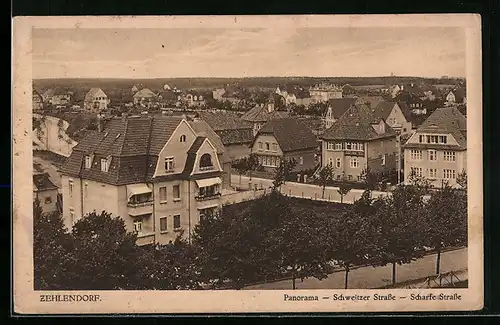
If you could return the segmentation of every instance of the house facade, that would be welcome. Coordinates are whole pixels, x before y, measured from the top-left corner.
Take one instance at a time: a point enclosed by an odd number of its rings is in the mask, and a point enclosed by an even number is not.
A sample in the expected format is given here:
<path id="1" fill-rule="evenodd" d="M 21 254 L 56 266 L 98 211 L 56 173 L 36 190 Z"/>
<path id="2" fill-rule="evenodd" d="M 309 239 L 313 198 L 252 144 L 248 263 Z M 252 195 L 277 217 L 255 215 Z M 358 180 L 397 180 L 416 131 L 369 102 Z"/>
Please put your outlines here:
<path id="1" fill-rule="evenodd" d="M 50 213 L 58 211 L 58 187 L 52 183 L 49 177 L 48 173 L 33 174 L 33 200 L 38 200 L 42 209 L 43 213 Z"/>
<path id="2" fill-rule="evenodd" d="M 33 111 L 35 112 L 44 110 L 43 109 L 43 99 L 41 95 L 34 89 L 33 88 L 32 95 L 32 99 Z"/>
<path id="3" fill-rule="evenodd" d="M 201 107 L 206 105 L 206 99 L 204 95 L 200 93 L 194 92 L 190 92 L 185 95 L 185 101 L 188 107 Z"/>
<path id="4" fill-rule="evenodd" d="M 215 146 L 209 138 L 196 132 L 187 120 L 181 117 L 156 117 L 114 118 L 106 122 L 96 131 L 90 134 L 77 145 L 61 170 L 62 176 L 63 215 L 66 226 L 70 229 L 75 222 L 89 212 L 105 210 L 115 216 L 120 216 L 125 222 L 127 230 L 136 232 L 138 236 L 137 244 L 141 245 L 155 243 L 165 244 L 174 239 L 182 230 L 189 241 L 193 228 L 208 211 L 220 208 L 220 193 L 223 180 L 223 169 Z"/>
<path id="5" fill-rule="evenodd" d="M 405 107 L 401 107 L 397 102 L 390 102 L 382 101 L 372 110 L 375 115 L 376 116 L 382 119 L 393 129 L 400 134 L 411 134 L 412 132 L 411 113 Z"/>
<path id="6" fill-rule="evenodd" d="M 252 124 L 252 131 L 254 137 L 260 129 L 267 122 L 272 119 L 278 119 L 288 117 L 289 113 L 284 111 L 280 111 L 276 110 L 274 104 L 270 105 L 269 103 L 266 105 L 262 104 L 256 106 L 248 111 L 242 115 L 241 119 Z"/>
<path id="7" fill-rule="evenodd" d="M 449 91 L 445 98 L 446 102 L 446 104 L 450 105 L 461 104 L 466 104 L 466 91 L 464 88 L 460 87 Z"/>
<path id="8" fill-rule="evenodd" d="M 361 181 L 361 177 L 364 170 L 368 168 L 374 172 L 380 172 L 397 169 L 397 157 L 398 147 L 396 137 L 396 132 L 382 119 L 377 117 L 373 113 L 367 106 L 361 105 L 351 106 L 323 135 L 321 143 L 321 160 L 322 166 L 329 165 L 333 167 L 335 180 Z"/>
<path id="9" fill-rule="evenodd" d="M 110 101 L 107 95 L 99 88 L 91 88 L 84 98 L 84 107 L 87 111 L 95 113 L 106 110 Z"/>
<path id="10" fill-rule="evenodd" d="M 58 88 L 56 89 L 55 89 L 52 96 L 49 101 L 51 105 L 66 105 L 70 103 L 71 101 L 71 93 L 62 89 Z"/>
<path id="11" fill-rule="evenodd" d="M 332 99 L 328 101 L 327 109 L 323 117 L 324 123 L 326 129 L 330 128 L 333 124 L 336 121 L 352 106 L 356 104 L 357 98 L 340 98 L 338 99 Z"/>
<path id="12" fill-rule="evenodd" d="M 334 85 L 326 84 L 319 84 L 314 86 L 309 89 L 309 93 L 311 98 L 311 101 L 315 103 L 321 102 L 325 102 L 331 99 L 338 98 L 342 98 L 343 94 L 342 87 Z"/>
<path id="13" fill-rule="evenodd" d="M 407 141 L 404 145 L 404 175 L 405 183 L 408 183 L 410 175 L 412 172 L 419 176 L 427 178 L 434 187 L 441 187 L 446 181 L 452 186 L 456 186 L 456 179 L 459 173 L 467 169 L 467 158 L 466 119 L 454 105 L 447 107 L 439 108 L 430 115 Z"/>
<path id="14" fill-rule="evenodd" d="M 156 94 L 151 91 L 151 90 L 147 88 L 143 88 L 135 93 L 133 96 L 133 100 L 134 104 L 143 106 L 148 107 L 151 103 L 155 101 L 156 97 Z"/>
<path id="15" fill-rule="evenodd" d="M 318 147 L 318 142 L 316 137 L 310 129 L 301 121 L 295 117 L 288 117 L 286 118 L 270 120 L 259 130 L 251 146 L 251 152 L 257 156 L 260 164 L 268 172 L 273 172 L 280 164 L 283 159 L 294 159 L 297 163 L 292 172 L 310 171 L 317 167 L 317 163 L 316 155 Z"/>

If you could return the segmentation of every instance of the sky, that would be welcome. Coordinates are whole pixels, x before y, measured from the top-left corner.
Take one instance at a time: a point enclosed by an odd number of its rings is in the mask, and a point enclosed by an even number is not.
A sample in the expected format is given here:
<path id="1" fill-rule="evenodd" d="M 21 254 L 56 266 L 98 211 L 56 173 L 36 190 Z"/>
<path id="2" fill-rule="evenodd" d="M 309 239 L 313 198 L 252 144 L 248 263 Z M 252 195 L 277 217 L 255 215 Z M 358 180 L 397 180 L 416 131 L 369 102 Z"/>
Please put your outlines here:
<path id="1" fill-rule="evenodd" d="M 85 29 L 81 28 L 63 29 L 33 29 L 32 41 L 33 78 L 165 78 L 188 77 L 251 77 L 284 76 L 341 77 L 387 76 L 393 74 L 397 76 L 443 77 L 465 77 L 465 28 L 418 27 L 404 28 L 331 28 L 270 28 L 248 29 L 223 28 L 213 29 L 204 28 L 162 29 Z"/>

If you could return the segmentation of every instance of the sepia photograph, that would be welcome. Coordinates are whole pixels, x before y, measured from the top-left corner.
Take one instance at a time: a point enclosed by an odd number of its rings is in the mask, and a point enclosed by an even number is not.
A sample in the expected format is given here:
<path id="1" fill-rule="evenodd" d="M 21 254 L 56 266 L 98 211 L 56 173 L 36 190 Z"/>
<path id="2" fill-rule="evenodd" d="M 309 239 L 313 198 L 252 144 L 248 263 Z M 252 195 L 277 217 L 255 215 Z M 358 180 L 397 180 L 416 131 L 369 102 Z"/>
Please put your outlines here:
<path id="1" fill-rule="evenodd" d="M 23 17 L 14 24 L 14 64 L 13 138 L 14 226 L 14 305 L 22 313 L 248 312 L 473 310 L 483 308 L 482 203 L 482 132 L 480 18 L 474 15 L 408 15 L 356 16 L 154 17 Z"/>

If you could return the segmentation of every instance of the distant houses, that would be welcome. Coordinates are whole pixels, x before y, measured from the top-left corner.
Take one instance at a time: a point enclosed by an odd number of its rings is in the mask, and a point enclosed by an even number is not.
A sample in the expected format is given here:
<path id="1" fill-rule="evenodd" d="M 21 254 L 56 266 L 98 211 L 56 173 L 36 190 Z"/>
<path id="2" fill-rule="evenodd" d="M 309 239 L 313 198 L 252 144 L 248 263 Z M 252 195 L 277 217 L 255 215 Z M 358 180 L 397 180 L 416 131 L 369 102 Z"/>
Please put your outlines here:
<path id="1" fill-rule="evenodd" d="M 308 127 L 296 117 L 285 117 L 287 118 L 275 119 L 269 121 L 260 128 L 251 146 L 251 152 L 256 155 L 260 163 L 263 167 L 265 171 L 272 172 L 279 166 L 281 161 L 285 159 L 289 160 L 292 159 L 296 162 L 293 172 L 302 172 L 314 170 L 317 167 L 316 154 L 318 147 L 318 142 L 316 137 Z"/>
<path id="2" fill-rule="evenodd" d="M 397 157 L 397 150 L 396 133 L 382 118 L 378 117 L 365 105 L 352 105 L 347 110 L 321 137 L 322 143 L 322 166 L 328 165 L 333 166 L 336 180 L 357 181 L 362 181 L 363 170 L 369 169 L 374 172 L 382 172 L 396 169 Z"/>
<path id="3" fill-rule="evenodd" d="M 253 125 L 253 135 L 255 136 L 260 129 L 264 124 L 270 120 L 275 119 L 283 118 L 289 116 L 289 113 L 285 111 L 279 111 L 274 109 L 274 102 L 270 103 L 266 106 L 264 104 L 258 105 L 248 111 L 241 116 L 242 120 L 249 122 Z"/>
<path id="4" fill-rule="evenodd" d="M 99 88 L 91 88 L 84 98 L 84 109 L 89 112 L 95 113 L 103 111 L 107 109 L 110 101 L 107 95 Z"/>
<path id="5" fill-rule="evenodd" d="M 42 111 L 44 107 L 43 103 L 43 99 L 39 92 L 37 90 L 33 89 L 32 94 L 32 106 L 33 112 L 37 112 Z"/>
<path id="6" fill-rule="evenodd" d="M 404 165 L 405 183 L 409 182 L 411 174 L 429 179 L 434 187 L 442 187 L 446 181 L 453 187 L 457 184 L 456 180 L 459 173 L 467 170 L 467 126 L 466 119 L 458 109 L 454 106 L 437 108 L 418 128 L 414 134 L 410 137 L 404 145 Z"/>
<path id="7" fill-rule="evenodd" d="M 309 91 L 300 87 L 296 86 L 279 86 L 275 89 L 275 93 L 283 97 L 286 105 L 294 104 L 299 105 L 308 106 L 311 102 L 311 97 Z"/>
<path id="8" fill-rule="evenodd" d="M 70 104 L 72 95 L 72 93 L 67 90 L 60 88 L 55 88 L 51 94 L 53 96 L 50 96 L 48 100 L 51 105 L 65 105 Z"/>
<path id="9" fill-rule="evenodd" d="M 154 102 L 156 98 L 156 94 L 151 91 L 151 90 L 147 88 L 143 88 L 135 93 L 133 96 L 133 100 L 134 104 L 143 106 L 148 107 L 150 106 L 152 102 Z"/>
<path id="10" fill-rule="evenodd" d="M 336 85 L 327 84 L 325 83 L 321 83 L 309 88 L 309 93 L 311 98 L 311 102 L 316 103 L 321 102 L 325 102 L 331 99 L 338 98 L 343 98 L 343 92 L 342 88 Z"/>
<path id="11" fill-rule="evenodd" d="M 466 104 L 466 89 L 462 87 L 459 87 L 449 91 L 446 96 L 446 104 L 449 105 L 462 104 Z"/>

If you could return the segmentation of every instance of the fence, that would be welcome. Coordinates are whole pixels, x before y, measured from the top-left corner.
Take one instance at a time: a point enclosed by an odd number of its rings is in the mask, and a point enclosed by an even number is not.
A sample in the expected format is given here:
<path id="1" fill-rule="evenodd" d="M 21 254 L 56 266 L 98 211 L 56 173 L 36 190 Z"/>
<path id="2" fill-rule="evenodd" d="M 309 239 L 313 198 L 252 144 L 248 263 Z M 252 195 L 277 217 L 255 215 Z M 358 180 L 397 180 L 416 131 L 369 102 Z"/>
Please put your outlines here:
<path id="1" fill-rule="evenodd" d="M 259 190 L 250 190 L 232 193 L 226 194 L 221 196 L 221 202 L 223 205 L 234 204 L 246 201 L 253 200 L 266 194 L 269 191 L 266 189 L 261 189 Z"/>
<path id="2" fill-rule="evenodd" d="M 468 269 L 461 269 L 463 270 L 452 271 L 445 273 L 424 278 L 402 282 L 394 285 L 385 286 L 378 289 L 420 289 L 435 288 L 452 287 L 456 287 L 463 286 L 463 282 L 464 283 L 468 281 Z"/>

